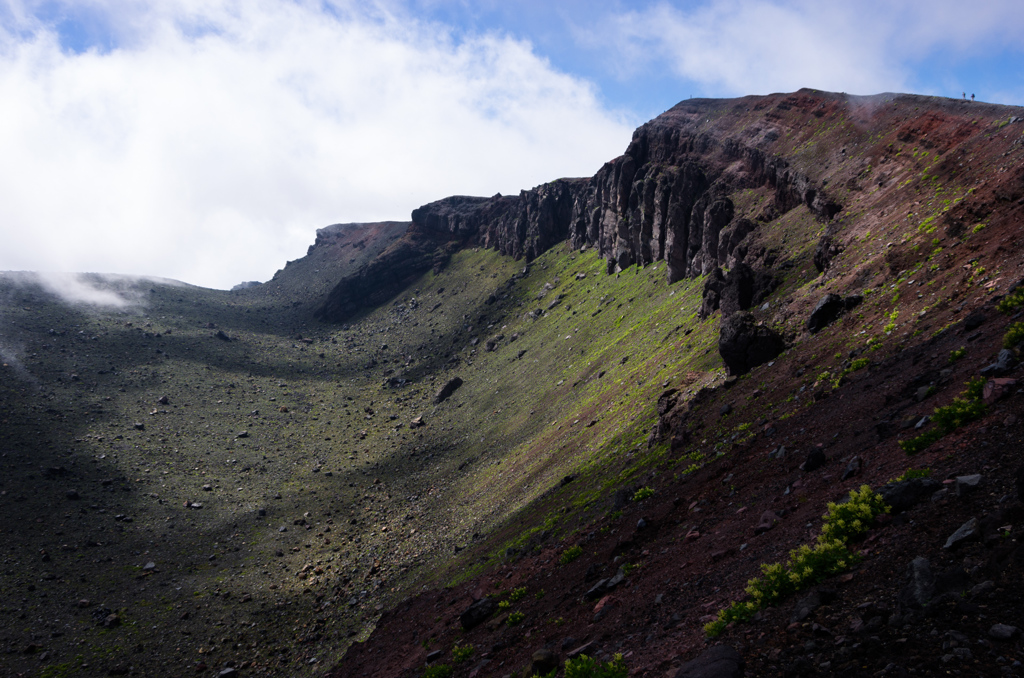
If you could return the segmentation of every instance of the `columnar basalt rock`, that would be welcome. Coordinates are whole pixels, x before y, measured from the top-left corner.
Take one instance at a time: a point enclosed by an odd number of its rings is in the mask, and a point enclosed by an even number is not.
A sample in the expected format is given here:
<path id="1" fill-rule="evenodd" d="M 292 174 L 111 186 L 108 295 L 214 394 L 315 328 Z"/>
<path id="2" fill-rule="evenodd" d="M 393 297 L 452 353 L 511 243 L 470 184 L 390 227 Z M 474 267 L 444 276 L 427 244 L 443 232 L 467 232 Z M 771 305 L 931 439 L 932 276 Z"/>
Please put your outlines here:
<path id="1" fill-rule="evenodd" d="M 509 256 L 531 260 L 559 242 L 568 241 L 573 248 L 592 247 L 606 260 L 608 273 L 665 260 L 669 282 L 708 274 L 720 267 L 732 268 L 746 259 L 746 238 L 757 229 L 757 221 L 738 214 L 732 196 L 738 190 L 767 187 L 772 198 L 757 219 L 772 219 L 802 205 L 826 223 L 842 208 L 811 178 L 771 151 L 779 133 L 771 129 L 744 136 L 708 132 L 703 124 L 709 111 L 721 102 L 702 100 L 684 102 L 636 130 L 625 153 L 606 164 L 592 178 L 560 179 L 511 196 L 476 197 L 452 196 L 414 209 L 408 233 L 358 273 L 339 282 L 319 311 L 320 318 L 338 322 L 396 292 L 401 282 L 443 265 L 451 251 L 468 245 L 489 247 Z"/>

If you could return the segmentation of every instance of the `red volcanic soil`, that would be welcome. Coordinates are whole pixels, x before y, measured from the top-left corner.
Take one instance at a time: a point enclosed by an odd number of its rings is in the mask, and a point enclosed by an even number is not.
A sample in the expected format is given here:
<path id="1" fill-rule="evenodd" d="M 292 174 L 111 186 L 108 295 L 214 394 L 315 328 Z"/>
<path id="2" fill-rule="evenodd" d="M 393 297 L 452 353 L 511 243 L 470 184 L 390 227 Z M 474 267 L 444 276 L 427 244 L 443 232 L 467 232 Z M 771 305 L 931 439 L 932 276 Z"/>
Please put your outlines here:
<path id="1" fill-rule="evenodd" d="M 993 624 L 1021 625 L 1023 551 L 1018 544 L 1024 514 L 1013 481 L 1021 460 L 1023 403 L 1017 394 L 994 406 L 986 419 L 959 430 L 910 460 L 891 438 L 873 443 L 876 414 L 915 397 L 906 395 L 910 375 L 947 367 L 949 353 L 975 334 L 974 353 L 981 356 L 997 351 L 1006 320 L 995 315 L 977 330 L 952 329 L 934 342 L 904 351 L 852 380 L 822 401 L 783 422 L 770 422 L 775 433 L 759 436 L 720 465 L 712 465 L 680 482 L 652 483 L 657 493 L 645 501 L 627 504 L 619 519 L 598 521 L 580 530 L 576 540 L 546 545 L 542 551 L 456 587 L 422 593 L 383 615 L 368 642 L 354 645 L 331 676 L 419 676 L 431 651 L 442 650 L 437 663 L 452 663 L 451 647 L 470 644 L 476 649 L 470 661 L 455 665 L 455 675 L 525 675 L 535 651 L 546 647 L 563 659 L 582 646 L 592 657 L 623 653 L 631 675 L 660 677 L 712 644 L 727 643 L 741 650 L 749 675 L 871 675 L 889 667 L 887 675 L 938 675 L 955 668 L 965 675 L 996 675 L 1022 656 L 1019 638 L 1001 642 L 988 635 Z M 859 546 L 864 561 L 848 574 L 819 585 L 835 597 L 803 620 L 792 621 L 801 594 L 710 641 L 701 628 L 723 607 L 742 598 L 747 579 L 759 575 L 759 564 L 784 561 L 790 548 L 813 541 L 819 530 L 824 506 L 863 484 L 878 488 L 910 466 L 927 468 L 949 490 L 941 500 L 930 499 L 877 525 Z M 922 612 L 900 603 L 910 561 L 920 556 L 928 558 L 933 572 L 954 581 L 954 595 Z M 478 597 L 525 587 L 526 595 L 512 608 L 526 615 L 520 626 L 508 626 L 506 613 L 464 633 L 458 616 Z M 948 536 L 973 516 L 993 527 L 1011 526 L 951 552 L 942 548 Z M 634 566 L 623 583 L 607 596 L 587 600 L 587 591 L 602 578 L 613 576 L 621 563 Z M 982 488 L 957 498 L 951 479 L 980 472 Z M 944 380 L 959 385 L 985 362 L 964 360 Z M 798 468 L 814 448 L 825 450 L 829 462 L 814 472 Z M 741 383 L 704 409 L 718 411 L 720 404 L 745 398 Z M 757 535 L 755 529 L 766 510 L 782 516 L 773 529 Z M 863 470 L 845 481 L 840 478 L 854 455 L 862 458 Z M 584 555 L 567 565 L 559 564 L 562 552 L 578 544 Z M 933 402 L 907 406 L 905 412 L 929 413 Z M 784 444 L 785 458 L 771 460 L 766 453 Z M 970 649 L 970 660 L 952 653 L 956 647 Z M 953 385 L 934 398 L 945 400 L 957 390 Z"/>
<path id="2" fill-rule="evenodd" d="M 887 318 L 878 309 L 845 319 L 822 335 L 799 334 L 770 371 L 712 390 L 681 424 L 690 434 L 687 450 L 709 443 L 701 435 L 738 410 L 767 402 L 796 402 L 791 417 L 755 420 L 752 436 L 739 438 L 723 458 L 687 476 L 678 474 L 685 464 L 642 480 L 655 494 L 582 526 L 572 535 L 453 588 L 425 591 L 384 614 L 367 642 L 355 644 L 329 676 L 420 676 L 428 665 L 451 664 L 455 676 L 528 676 L 534 652 L 547 648 L 562 662 L 579 649 L 605 660 L 621 652 L 632 676 L 668 676 L 713 644 L 726 644 L 738 649 L 751 676 L 830 675 L 1019 675 L 1024 654 L 1020 631 L 1002 639 L 993 625 L 1024 627 L 1024 510 L 1021 503 L 1024 400 L 1016 383 L 991 400 L 984 417 L 953 432 L 916 456 L 908 456 L 896 442 L 914 435 L 920 418 L 953 401 L 999 352 L 1011 319 L 995 310 L 995 301 L 1024 275 L 1021 225 L 1024 221 L 1024 171 L 1019 123 L 992 124 L 1006 109 L 950 100 L 880 96 L 850 101 L 849 118 L 868 129 L 867 175 L 848 178 L 850 191 L 892 187 L 861 196 L 860 213 L 845 223 L 848 251 L 868 232 L 883 233 L 886 216 L 912 214 L 927 198 L 918 183 L 905 190 L 908 145 L 943 156 L 930 172 L 971 189 L 938 220 L 935 234 L 915 232 L 880 243 L 881 253 L 825 273 L 820 292 L 850 289 L 867 277 L 880 294 L 892 294 L 898 282 L 908 303 L 899 313 L 930 318 L 925 325 L 898 330 L 896 340 L 877 352 L 859 351 L 870 365 L 844 377 L 837 387 L 814 380 L 813 370 L 865 327 L 882 328 Z M 863 560 L 845 575 L 831 578 L 710 640 L 702 629 L 722 608 L 745 597 L 744 589 L 763 564 L 784 561 L 791 549 L 816 539 L 827 504 L 866 484 L 877 490 L 909 468 L 929 468 L 943 491 L 928 494 L 907 511 L 881 518 L 857 547 Z M 810 118 L 834 115 L 845 105 L 837 96 L 804 92 L 734 100 L 737 114 L 714 123 L 723 135 L 747 125 L 740 116 L 760 107 L 766 119 L 797 131 Z M 520 624 L 509 626 L 506 611 L 465 632 L 459 618 L 474 600 L 495 593 L 502 599 L 521 586 L 527 593 L 509 608 L 525 615 Z M 927 558 L 934 581 L 924 608 L 911 600 L 909 570 L 915 558 Z M 685 102 L 651 124 L 696 124 L 702 104 Z M 930 256 L 933 236 L 945 245 L 935 272 L 923 267 L 915 282 L 899 276 Z M 979 536 L 954 548 L 944 548 L 948 537 L 972 518 L 979 520 Z M 626 565 L 626 580 L 605 596 L 587 597 L 588 590 Z M 960 271 L 944 279 L 939 299 L 929 299 L 923 286 L 940 271 Z M 980 488 L 958 495 L 956 477 L 981 474 Z M 797 604 L 813 591 L 822 591 L 822 605 L 802 615 Z M 822 451 L 826 464 L 812 471 L 801 470 L 809 452 Z M 807 318 L 816 298 L 789 305 L 787 314 Z M 779 517 L 773 528 L 759 534 L 755 530 L 766 511 Z M 470 659 L 454 664 L 453 646 L 474 646 Z M 561 556 L 573 545 L 582 548 L 582 556 L 564 565 Z M 964 347 L 968 356 L 951 361 L 951 353 Z M 989 277 L 977 279 L 980 265 L 988 267 Z M 975 227 L 975 237 L 956 240 Z"/>

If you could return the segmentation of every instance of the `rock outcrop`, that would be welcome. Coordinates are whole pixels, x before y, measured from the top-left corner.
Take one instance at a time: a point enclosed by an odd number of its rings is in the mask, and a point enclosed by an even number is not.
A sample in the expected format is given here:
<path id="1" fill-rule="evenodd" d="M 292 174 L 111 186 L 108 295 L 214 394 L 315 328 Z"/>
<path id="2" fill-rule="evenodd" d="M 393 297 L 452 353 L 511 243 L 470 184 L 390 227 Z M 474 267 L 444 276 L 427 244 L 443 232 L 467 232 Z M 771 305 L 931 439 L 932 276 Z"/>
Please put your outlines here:
<path id="1" fill-rule="evenodd" d="M 414 209 L 408 232 L 370 263 L 339 281 L 317 313 L 319 319 L 340 322 L 391 297 L 422 272 L 443 267 L 452 251 L 468 245 L 489 247 L 509 256 L 531 260 L 555 244 L 567 240 L 573 248 L 592 247 L 606 260 L 609 273 L 660 260 L 666 261 L 669 283 L 745 264 L 761 275 L 748 259 L 748 237 L 758 229 L 758 221 L 771 221 L 801 205 L 827 223 L 842 209 L 815 180 L 772 151 L 779 133 L 759 126 L 727 132 L 706 129 L 704 122 L 709 112 L 724 104 L 721 100 L 689 100 L 637 129 L 625 153 L 605 165 L 590 179 L 560 179 L 511 196 L 496 195 L 490 198 L 453 196 Z M 732 196 L 739 190 L 768 188 L 771 203 L 762 207 L 756 220 L 738 215 Z M 814 97 L 802 91 L 787 98 L 788 105 L 804 105 Z M 759 97 L 728 101 L 730 106 L 757 105 Z M 743 295 L 737 293 L 738 311 L 746 308 Z"/>
<path id="2" fill-rule="evenodd" d="M 736 312 L 722 322 L 719 341 L 719 351 L 730 375 L 742 375 L 759 365 L 763 364 L 777 357 L 785 348 L 783 338 L 772 329 L 762 324 L 758 324 L 752 314 L 745 312 Z"/>
<path id="3" fill-rule="evenodd" d="M 755 270 L 741 261 L 724 274 L 721 268 L 716 267 L 707 278 L 703 292 L 703 297 L 699 315 L 702 319 L 708 317 L 716 310 L 721 309 L 724 318 L 738 311 L 746 310 L 763 301 L 775 288 L 776 282 L 771 273 L 763 270 Z"/>
<path id="4" fill-rule="evenodd" d="M 830 293 L 821 298 L 808 318 L 807 329 L 813 334 L 823 329 L 836 320 L 845 312 L 851 310 L 856 307 L 863 301 L 863 297 L 859 295 L 852 295 L 844 298 L 836 294 Z"/>

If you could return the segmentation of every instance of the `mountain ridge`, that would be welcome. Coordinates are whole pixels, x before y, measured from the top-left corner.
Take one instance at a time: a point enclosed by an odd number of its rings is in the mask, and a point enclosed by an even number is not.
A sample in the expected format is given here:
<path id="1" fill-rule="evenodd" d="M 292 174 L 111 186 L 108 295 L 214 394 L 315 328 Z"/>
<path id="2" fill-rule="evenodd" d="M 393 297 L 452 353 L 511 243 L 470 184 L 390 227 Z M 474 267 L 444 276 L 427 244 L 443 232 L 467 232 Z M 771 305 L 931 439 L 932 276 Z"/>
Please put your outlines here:
<path id="1" fill-rule="evenodd" d="M 263 284 L 229 292 L 145 280 L 116 282 L 129 304 L 118 308 L 70 305 L 41 286 L 0 275 L 0 423 L 4 427 L 0 505 L 7 547 L 0 572 L 0 646 L 10 675 L 369 675 L 418 677 L 444 663 L 455 676 L 522 675 L 559 666 L 578 651 L 605 663 L 621 652 L 632 676 L 687 675 L 709 646 L 728 645 L 750 675 L 1015 673 L 1024 651 L 1014 631 L 992 636 L 993 625 L 1020 626 L 1020 431 L 1018 281 L 1024 278 L 1024 174 L 1021 109 L 911 95 L 860 97 L 803 90 L 738 100 L 687 100 L 640 128 L 626 151 L 589 178 L 557 180 L 514 196 L 452 196 L 418 208 L 409 221 L 328 226 L 309 249 Z M 708 638 L 703 627 L 733 603 L 747 603 L 746 582 L 816 538 L 829 505 L 864 485 L 883 492 L 895 508 L 856 544 L 857 564 Z M 461 618 L 476 600 L 508 603 L 466 629 Z M 953 547 L 945 541 L 974 518 L 978 529 Z M 948 431 L 949 412 L 971 413 Z"/>

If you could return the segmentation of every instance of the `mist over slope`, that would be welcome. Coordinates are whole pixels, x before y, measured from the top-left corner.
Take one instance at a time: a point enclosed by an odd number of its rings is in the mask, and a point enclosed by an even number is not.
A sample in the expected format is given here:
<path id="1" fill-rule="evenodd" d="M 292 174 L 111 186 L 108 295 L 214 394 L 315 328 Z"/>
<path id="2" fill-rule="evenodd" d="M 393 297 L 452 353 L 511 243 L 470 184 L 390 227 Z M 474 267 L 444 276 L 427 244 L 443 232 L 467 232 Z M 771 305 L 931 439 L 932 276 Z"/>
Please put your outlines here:
<path id="1" fill-rule="evenodd" d="M 684 102 L 638 129 L 628 149 L 589 179 L 559 179 L 516 196 L 448 197 L 415 210 L 409 221 L 321 228 L 306 257 L 285 265 L 269 282 L 230 293 L 138 280 L 124 308 L 69 306 L 44 287 L 3 278 L 4 352 L 1 511 L 9 546 L 1 579 L 3 639 L 11 672 L 56 675 L 217 673 L 229 666 L 246 675 L 422 675 L 426 662 L 451 664 L 456 675 L 523 675 L 541 648 L 560 662 L 580 647 L 606 661 L 619 651 L 635 675 L 663 675 L 700 653 L 709 617 L 743 595 L 746 580 L 813 537 L 827 504 L 864 483 L 878 489 L 913 466 L 937 479 L 981 473 L 985 492 L 947 493 L 875 528 L 852 578 L 828 580 L 825 608 L 790 625 L 792 599 L 723 634 L 758 676 L 823 671 L 861 675 L 867 662 L 892 672 L 948 666 L 939 648 L 968 647 L 1022 601 L 1009 585 L 1019 574 L 1019 501 L 1014 486 L 1021 405 L 1011 383 L 1000 382 L 983 415 L 909 458 L 899 444 L 936 428 L 925 417 L 950 402 L 997 356 L 1009 319 L 993 307 L 1022 276 L 1017 231 L 1024 212 L 1021 109 L 906 95 L 858 97 L 802 90 L 794 94 Z M 977 611 L 900 598 L 907 566 L 919 556 L 967 592 Z M 1020 655 L 1019 634 L 970 655 L 978 671 L 997 671 Z M 459 616 L 488 593 L 511 603 L 468 630 Z M 947 536 L 972 516 L 988 527 L 956 550 L 942 548 Z M 988 378 L 1014 379 L 1013 351 Z M 475 647 L 471 662 L 455 663 L 454 645 Z"/>

